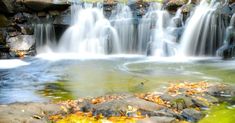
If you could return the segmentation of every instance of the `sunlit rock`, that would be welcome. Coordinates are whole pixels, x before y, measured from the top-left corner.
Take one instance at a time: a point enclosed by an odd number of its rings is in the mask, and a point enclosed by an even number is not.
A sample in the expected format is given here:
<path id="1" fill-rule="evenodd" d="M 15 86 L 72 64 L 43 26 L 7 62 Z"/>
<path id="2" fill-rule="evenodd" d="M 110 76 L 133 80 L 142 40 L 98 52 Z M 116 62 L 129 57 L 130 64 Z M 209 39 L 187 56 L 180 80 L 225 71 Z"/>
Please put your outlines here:
<path id="1" fill-rule="evenodd" d="M 35 41 L 34 37 L 31 35 L 19 35 L 15 37 L 13 37 L 8 39 L 7 42 L 11 50 L 28 50 L 34 45 Z"/>

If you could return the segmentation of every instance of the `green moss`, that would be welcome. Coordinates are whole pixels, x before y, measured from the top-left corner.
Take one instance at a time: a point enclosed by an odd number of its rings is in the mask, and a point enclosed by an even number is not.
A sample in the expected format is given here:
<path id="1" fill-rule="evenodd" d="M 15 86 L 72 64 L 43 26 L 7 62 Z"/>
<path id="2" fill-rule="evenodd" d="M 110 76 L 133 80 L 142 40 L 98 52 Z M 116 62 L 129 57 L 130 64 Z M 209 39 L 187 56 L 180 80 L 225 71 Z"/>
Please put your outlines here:
<path id="1" fill-rule="evenodd" d="M 225 104 L 220 104 L 222 105 L 212 107 L 211 110 L 210 110 L 205 113 L 209 115 L 207 116 L 203 119 L 200 121 L 198 122 L 201 123 L 235 123 L 235 107 L 229 107 Z"/>
<path id="2" fill-rule="evenodd" d="M 72 99 L 76 99 L 75 98 L 72 94 L 72 92 L 66 89 L 64 85 L 65 85 L 64 82 L 55 82 L 51 83 L 47 83 L 45 86 L 45 88 L 37 92 L 40 94 L 52 99 L 52 100 L 57 101 Z"/>

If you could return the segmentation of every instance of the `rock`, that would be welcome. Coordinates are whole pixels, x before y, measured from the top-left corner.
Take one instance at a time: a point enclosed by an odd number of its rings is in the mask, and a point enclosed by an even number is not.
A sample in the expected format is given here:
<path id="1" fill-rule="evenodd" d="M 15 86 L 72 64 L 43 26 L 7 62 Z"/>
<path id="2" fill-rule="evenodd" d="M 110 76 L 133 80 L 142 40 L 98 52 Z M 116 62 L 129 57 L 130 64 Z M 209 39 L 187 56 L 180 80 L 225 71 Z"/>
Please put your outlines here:
<path id="1" fill-rule="evenodd" d="M 24 0 L 23 3 L 24 4 L 29 8 L 34 11 L 39 11 L 54 10 L 63 10 L 67 9 L 70 5 L 67 2 L 67 0 L 58 0 L 55 2 L 52 0 Z"/>
<path id="2" fill-rule="evenodd" d="M 134 112 L 138 110 L 151 111 L 155 111 L 163 109 L 164 107 L 151 102 L 145 101 L 145 100 L 134 97 L 130 97 L 125 99 L 114 100 L 107 102 L 95 105 L 94 108 L 93 114 L 95 115 L 102 114 L 102 115 L 107 117 L 112 116 L 118 116 L 127 115 L 125 114 L 129 112 L 129 107 L 133 108 Z"/>
<path id="3" fill-rule="evenodd" d="M 196 122 L 203 118 L 204 116 L 201 112 L 194 109 L 186 108 L 188 109 L 184 109 L 182 113 L 182 117 L 183 117 L 187 120 L 192 122 Z"/>
<path id="4" fill-rule="evenodd" d="M 178 8 L 186 4 L 186 1 L 184 0 L 167 0 L 166 2 L 165 0 L 165 4 L 164 9 L 165 7 L 168 11 L 172 11 L 176 12 L 178 9 Z"/>
<path id="5" fill-rule="evenodd" d="M 88 100 L 84 100 L 84 101 L 78 104 L 78 106 L 79 106 L 81 111 L 86 112 L 92 111 L 93 107 L 95 106 L 91 104 Z"/>
<path id="6" fill-rule="evenodd" d="M 22 13 L 18 13 L 16 14 L 15 14 L 13 18 L 14 18 L 14 22 L 17 23 L 21 24 L 26 22 L 28 20 L 26 19 L 30 19 L 28 18 Z"/>
<path id="7" fill-rule="evenodd" d="M 141 115 L 146 116 L 152 117 L 155 116 L 159 116 L 164 117 L 162 116 L 167 117 L 174 117 L 178 119 L 183 119 L 182 116 L 181 116 L 178 114 L 174 112 L 170 109 L 169 109 L 165 108 L 167 109 L 162 109 L 157 111 L 153 111 L 139 110 L 137 111 L 141 112 Z"/>
<path id="8" fill-rule="evenodd" d="M 218 97 L 230 97 L 235 96 L 235 87 L 233 86 L 224 85 L 220 84 L 215 85 L 211 86 L 207 89 L 209 90 L 206 92 L 210 95 Z"/>
<path id="9" fill-rule="evenodd" d="M 5 41 L 6 37 L 6 36 L 3 31 L 0 31 L 0 45 L 5 45 L 6 43 L 6 39 Z"/>
<path id="10" fill-rule="evenodd" d="M 0 0 L 0 13 L 9 14 L 10 13 L 14 13 L 14 11 L 13 0 Z"/>
<path id="11" fill-rule="evenodd" d="M 9 38 L 7 41 L 8 44 L 11 50 L 28 50 L 35 44 L 35 40 L 34 36 L 30 35 L 17 35 L 19 36 Z"/>
<path id="12" fill-rule="evenodd" d="M 46 17 L 47 15 L 47 13 L 43 11 L 42 12 L 38 12 L 37 15 L 39 17 Z"/>
<path id="13" fill-rule="evenodd" d="M 201 95 L 195 95 L 194 98 L 192 98 L 193 103 L 197 106 L 201 108 L 209 108 L 210 105 L 214 104 L 219 102 L 220 101 L 216 98 L 212 96 L 205 94 Z"/>
<path id="14" fill-rule="evenodd" d="M 160 96 L 162 100 L 163 99 L 165 101 L 169 101 L 172 107 L 177 108 L 179 110 L 181 110 L 185 108 L 194 107 L 194 103 L 192 102 L 192 98 L 190 97 L 188 97 L 184 95 L 180 95 L 174 96 L 174 97 L 166 93 Z"/>
<path id="15" fill-rule="evenodd" d="M 34 31 L 31 25 L 19 24 L 16 25 L 19 27 L 20 31 L 23 35 L 33 35 L 33 31 Z"/>
<path id="16" fill-rule="evenodd" d="M 193 100 L 192 100 L 194 104 L 198 107 L 203 108 L 209 108 L 210 104 L 210 103 L 203 99 L 203 100 L 197 98 L 193 98 Z"/>
<path id="17" fill-rule="evenodd" d="M 3 27 L 7 27 L 9 25 L 9 21 L 8 20 L 4 15 L 0 14 L 0 28 Z"/>
<path id="18" fill-rule="evenodd" d="M 177 120 L 175 118 L 171 117 L 167 117 L 163 116 L 164 117 L 158 116 L 153 116 L 155 117 L 146 118 L 142 120 L 138 120 L 137 123 L 177 123 Z"/>
<path id="19" fill-rule="evenodd" d="M 15 103 L 17 104 L 4 105 L 0 105 L 0 123 L 46 123 L 48 122 L 47 119 L 46 115 L 51 114 L 55 114 L 61 112 L 61 109 L 59 105 L 46 103 Z M 34 118 L 37 117 L 39 118 Z"/>

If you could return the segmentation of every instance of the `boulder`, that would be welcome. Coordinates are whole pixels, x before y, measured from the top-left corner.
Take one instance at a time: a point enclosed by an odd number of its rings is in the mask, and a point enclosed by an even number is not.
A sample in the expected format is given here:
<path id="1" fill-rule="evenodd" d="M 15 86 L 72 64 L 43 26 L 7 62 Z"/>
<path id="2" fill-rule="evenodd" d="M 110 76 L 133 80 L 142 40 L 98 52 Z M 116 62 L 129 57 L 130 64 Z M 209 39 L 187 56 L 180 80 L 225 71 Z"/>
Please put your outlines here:
<path id="1" fill-rule="evenodd" d="M 102 114 L 102 115 L 107 117 L 112 116 L 116 116 L 129 115 L 127 114 L 133 112 L 138 113 L 136 112 L 137 110 L 152 111 L 152 112 L 157 111 L 163 109 L 164 109 L 164 107 L 154 103 L 146 101 L 145 100 L 134 97 L 129 97 L 125 99 L 114 100 L 107 102 L 95 105 L 93 110 L 93 114 L 96 115 Z M 130 108 L 132 109 L 130 112 Z"/>
<path id="2" fill-rule="evenodd" d="M 182 112 L 182 116 L 187 120 L 192 122 L 196 122 L 203 118 L 204 117 L 204 113 L 203 115 L 200 111 L 194 110 L 196 109 L 186 108 L 188 109 L 184 109 Z"/>
<path id="3" fill-rule="evenodd" d="M 11 50 L 28 50 L 35 44 L 35 40 L 34 36 L 30 35 L 17 35 L 19 36 L 9 38 L 7 41 L 8 44 Z"/>
<path id="4" fill-rule="evenodd" d="M 70 5 L 68 4 L 67 0 L 24 0 L 23 3 L 24 4 L 29 8 L 34 11 L 38 11 L 53 10 L 63 10 L 67 9 Z"/>
<path id="5" fill-rule="evenodd" d="M 0 0 L 0 13 L 9 14 L 10 13 L 14 13 L 14 11 L 13 0 Z"/>

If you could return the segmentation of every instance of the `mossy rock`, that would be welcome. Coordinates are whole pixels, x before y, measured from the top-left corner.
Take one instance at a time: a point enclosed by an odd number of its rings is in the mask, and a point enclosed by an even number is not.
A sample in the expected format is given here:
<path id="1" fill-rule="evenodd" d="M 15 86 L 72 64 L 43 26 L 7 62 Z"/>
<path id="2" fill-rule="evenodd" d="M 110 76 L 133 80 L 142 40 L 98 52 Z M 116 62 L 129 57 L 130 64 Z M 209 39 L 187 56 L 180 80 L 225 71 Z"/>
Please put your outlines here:
<path id="1" fill-rule="evenodd" d="M 0 14 L 0 27 L 7 27 L 9 25 L 9 21 L 8 20 L 4 15 Z"/>

